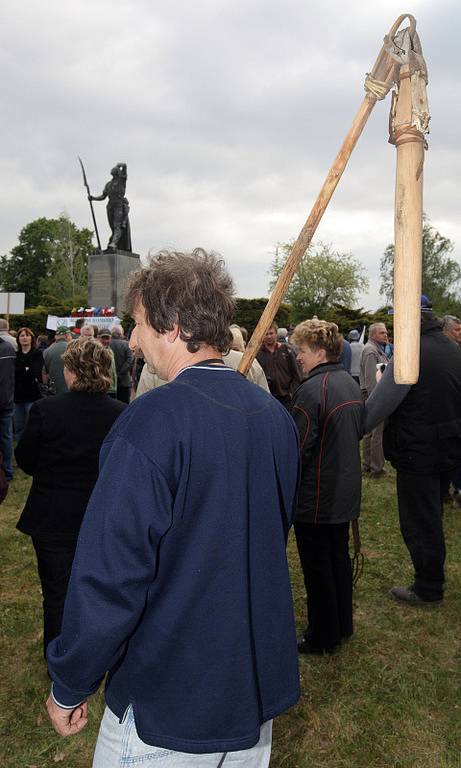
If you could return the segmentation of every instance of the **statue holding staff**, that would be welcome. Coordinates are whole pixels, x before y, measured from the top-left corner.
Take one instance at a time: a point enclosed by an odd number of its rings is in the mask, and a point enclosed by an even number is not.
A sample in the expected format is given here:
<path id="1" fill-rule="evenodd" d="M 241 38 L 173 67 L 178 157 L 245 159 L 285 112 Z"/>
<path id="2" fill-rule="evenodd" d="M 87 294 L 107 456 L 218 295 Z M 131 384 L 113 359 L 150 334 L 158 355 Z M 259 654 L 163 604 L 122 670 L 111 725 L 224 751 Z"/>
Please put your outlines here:
<path id="1" fill-rule="evenodd" d="M 127 167 L 126 163 L 118 163 L 112 168 L 111 173 L 112 178 L 105 186 L 100 196 L 95 196 L 88 194 L 88 201 L 102 201 L 108 197 L 107 208 L 106 206 L 108 222 L 112 232 L 111 237 L 107 246 L 108 250 L 116 250 L 118 249 L 132 252 L 130 227 L 129 218 L 129 203 L 125 195 L 127 176 Z"/>

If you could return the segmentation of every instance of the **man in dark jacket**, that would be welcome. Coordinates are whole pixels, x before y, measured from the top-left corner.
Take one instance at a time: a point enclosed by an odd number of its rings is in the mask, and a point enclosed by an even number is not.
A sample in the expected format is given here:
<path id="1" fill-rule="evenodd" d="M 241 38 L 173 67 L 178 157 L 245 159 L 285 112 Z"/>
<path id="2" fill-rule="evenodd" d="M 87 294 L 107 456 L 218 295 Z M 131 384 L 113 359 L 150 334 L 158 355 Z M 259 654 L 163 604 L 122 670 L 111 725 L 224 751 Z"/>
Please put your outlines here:
<path id="1" fill-rule="evenodd" d="M 7 481 L 9 482 L 13 479 L 12 457 L 13 435 L 14 391 L 15 369 L 16 353 L 12 345 L 7 341 L 0 337 L 0 451 L 3 470 Z"/>
<path id="2" fill-rule="evenodd" d="M 66 326 L 60 325 L 56 329 L 54 343 L 49 346 L 43 353 L 44 363 L 44 375 L 45 379 L 53 388 L 56 394 L 61 394 L 68 391 L 67 385 L 64 378 L 64 365 L 62 360 L 62 356 L 66 350 L 68 343 L 73 339 L 69 329 Z"/>
<path id="3" fill-rule="evenodd" d="M 95 753 L 94 768 L 117 765 L 121 753 L 126 764 L 189 765 L 186 753 L 191 753 L 190 765 L 215 767 L 228 762 L 261 768 L 269 764 L 272 718 L 295 703 L 299 695 L 295 626 L 285 546 L 294 506 L 298 467 L 297 428 L 286 410 L 267 393 L 222 363 L 222 355 L 231 345 L 230 325 L 234 311 L 232 283 L 221 262 L 199 249 L 191 254 L 160 254 L 149 267 L 133 275 L 125 302 L 136 323 L 129 343 L 140 347 L 147 363 L 168 383 L 133 401 L 108 436 L 101 450 L 100 474 L 81 528 L 66 604 L 62 635 L 49 645 L 48 658 L 54 691 L 47 704 L 55 728 L 64 736 L 80 730 L 86 723 L 86 698 L 96 690 L 107 670 L 106 708 Z"/>
<path id="4" fill-rule="evenodd" d="M 292 396 L 302 379 L 296 360 L 296 356 L 290 345 L 277 341 L 277 326 L 275 321 L 266 333 L 262 346 L 257 356 L 257 360 L 263 369 L 272 395 L 288 409 L 290 405 Z"/>
<path id="5" fill-rule="evenodd" d="M 129 404 L 132 384 L 131 371 L 133 363 L 133 356 L 128 343 L 123 337 L 123 329 L 121 325 L 114 325 L 111 329 L 111 334 L 110 347 L 114 355 L 117 377 L 117 399 Z"/>
<path id="6" fill-rule="evenodd" d="M 359 387 L 339 361 L 343 340 L 335 324 L 313 319 L 301 323 L 294 331 L 293 340 L 298 348 L 297 359 L 307 377 L 293 396 L 292 414 L 299 431 L 302 469 L 294 527 L 306 587 L 308 623 L 305 632 L 298 642 L 299 653 L 333 652 L 342 640 L 353 634 L 352 607 L 352 574 L 348 546 L 350 521 L 356 519 L 360 512 L 361 478 L 360 441 L 363 417 L 363 403 Z"/>
<path id="7" fill-rule="evenodd" d="M 360 369 L 359 380 L 364 401 L 370 396 L 376 385 L 376 373 L 378 364 L 387 364 L 388 359 L 385 353 L 385 349 L 388 339 L 387 329 L 384 323 L 373 323 L 369 329 L 369 338 L 363 349 L 360 361 Z M 385 459 L 383 449 L 383 423 L 377 425 L 373 430 L 364 435 L 363 442 L 363 471 L 373 478 L 379 478 L 385 475 L 384 463 Z"/>
<path id="8" fill-rule="evenodd" d="M 411 557 L 415 573 L 411 587 L 393 587 L 389 595 L 397 601 L 414 604 L 433 604 L 443 600 L 445 547 L 442 519 L 444 499 L 452 472 L 461 465 L 461 356 L 456 346 L 443 334 L 442 325 L 429 308 L 422 307 L 421 332 L 420 371 L 418 382 L 412 386 L 395 384 L 391 360 L 381 380 L 366 403 L 366 430 L 371 428 L 389 416 L 384 433 L 384 454 L 397 470 L 397 491 L 401 532 Z"/>

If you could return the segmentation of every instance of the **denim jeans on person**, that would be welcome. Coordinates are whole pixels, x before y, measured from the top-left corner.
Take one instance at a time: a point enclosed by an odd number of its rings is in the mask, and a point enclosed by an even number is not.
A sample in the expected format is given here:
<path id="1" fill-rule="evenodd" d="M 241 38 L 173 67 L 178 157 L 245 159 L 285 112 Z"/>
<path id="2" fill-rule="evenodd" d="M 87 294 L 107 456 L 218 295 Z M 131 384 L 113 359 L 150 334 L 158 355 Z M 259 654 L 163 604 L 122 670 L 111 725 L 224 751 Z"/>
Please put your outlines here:
<path id="1" fill-rule="evenodd" d="M 12 459 L 13 449 L 13 414 L 14 410 L 12 406 L 4 409 L 0 409 L 0 452 L 3 457 L 2 464 L 7 480 L 11 481 L 13 477 Z"/>
<path id="2" fill-rule="evenodd" d="M 19 442 L 26 427 L 30 410 L 34 402 L 24 402 L 22 403 L 15 403 L 14 410 L 14 435 L 17 442 Z"/>
<path id="3" fill-rule="evenodd" d="M 93 761 L 93 768 L 120 768 L 124 766 L 134 768 L 199 768 L 226 768 L 230 766 L 250 768 L 268 768 L 270 759 L 272 735 L 272 721 L 265 722 L 261 728 L 259 742 L 250 749 L 225 753 L 191 754 L 147 745 L 138 737 L 132 708 L 130 705 L 121 723 L 108 707 L 106 707 L 100 728 Z"/>

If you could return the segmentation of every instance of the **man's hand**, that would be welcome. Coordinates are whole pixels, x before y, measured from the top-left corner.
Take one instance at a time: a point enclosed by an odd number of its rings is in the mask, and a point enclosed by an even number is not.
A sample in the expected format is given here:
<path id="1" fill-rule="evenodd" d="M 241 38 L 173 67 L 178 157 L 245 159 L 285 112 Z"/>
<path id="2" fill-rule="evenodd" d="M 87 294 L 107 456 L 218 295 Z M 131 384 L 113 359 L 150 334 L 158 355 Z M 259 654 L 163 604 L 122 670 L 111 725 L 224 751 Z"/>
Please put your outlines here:
<path id="1" fill-rule="evenodd" d="M 88 703 L 84 702 L 72 710 L 63 708 L 58 706 L 50 695 L 46 703 L 49 717 L 55 730 L 62 736 L 66 737 L 79 732 L 85 727 L 88 721 Z"/>

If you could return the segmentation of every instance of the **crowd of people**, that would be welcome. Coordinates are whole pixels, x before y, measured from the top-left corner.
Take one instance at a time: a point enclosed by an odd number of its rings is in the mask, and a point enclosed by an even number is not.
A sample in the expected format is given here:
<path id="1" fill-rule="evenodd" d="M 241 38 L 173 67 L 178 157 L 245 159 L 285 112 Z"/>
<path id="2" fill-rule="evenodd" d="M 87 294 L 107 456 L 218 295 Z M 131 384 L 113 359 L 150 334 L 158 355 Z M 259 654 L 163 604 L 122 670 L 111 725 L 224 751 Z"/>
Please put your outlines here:
<path id="1" fill-rule="evenodd" d="M 71 340 L 81 338 L 92 338 L 108 350 L 111 362 L 108 395 L 128 404 L 131 398 L 135 357 L 130 348 L 121 325 L 114 325 L 110 328 L 100 328 L 89 321 L 71 328 L 64 325 L 58 325 L 53 335 L 41 334 L 37 338 L 31 328 L 21 327 L 16 330 L 10 329 L 7 319 L 0 318 L 0 419 L 0 465 L 9 483 L 13 478 L 13 441 L 19 442 L 24 433 L 32 406 L 45 396 L 66 393 L 69 389 L 64 373 L 64 354 Z"/>
<path id="2" fill-rule="evenodd" d="M 461 501 L 461 321 L 452 315 L 438 320 L 426 296 L 421 297 L 421 355 L 419 380 L 414 386 L 396 385 L 393 376 L 393 349 L 384 323 L 370 325 L 366 344 L 359 329 L 351 329 L 346 340 L 333 322 L 312 318 L 286 330 L 272 324 L 246 380 L 236 372 L 244 352 L 247 332 L 233 323 L 233 284 L 221 261 L 199 249 L 191 254 L 163 253 L 132 277 L 125 300 L 136 323 L 128 340 L 119 325 L 99 332 L 88 319 L 76 334 L 59 325 L 53 343 L 44 349 L 27 327 L 12 336 L 5 320 L 0 320 L 0 437 L 5 477 L 12 480 L 13 423 L 17 464 L 34 479 L 17 528 L 32 538 L 43 592 L 45 655 L 53 685 L 47 707 L 54 726 L 63 736 L 78 732 L 87 722 L 87 701 L 106 673 L 106 708 L 94 757 L 94 768 L 116 765 L 122 749 L 126 761 L 160 757 L 169 765 L 221 766 L 235 758 L 254 768 L 269 765 L 272 719 L 295 703 L 299 695 L 297 654 L 331 654 L 354 634 L 349 527 L 360 515 L 362 476 L 377 482 L 386 474 L 385 458 L 395 467 L 401 532 L 415 571 L 411 586 L 392 586 L 389 597 L 405 605 L 435 605 L 445 595 L 443 508 L 451 484 L 454 501 Z M 301 636 L 296 638 L 286 553 L 287 534 L 293 524 L 306 589 L 307 621 Z"/>

